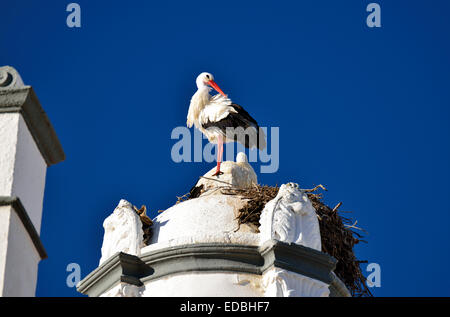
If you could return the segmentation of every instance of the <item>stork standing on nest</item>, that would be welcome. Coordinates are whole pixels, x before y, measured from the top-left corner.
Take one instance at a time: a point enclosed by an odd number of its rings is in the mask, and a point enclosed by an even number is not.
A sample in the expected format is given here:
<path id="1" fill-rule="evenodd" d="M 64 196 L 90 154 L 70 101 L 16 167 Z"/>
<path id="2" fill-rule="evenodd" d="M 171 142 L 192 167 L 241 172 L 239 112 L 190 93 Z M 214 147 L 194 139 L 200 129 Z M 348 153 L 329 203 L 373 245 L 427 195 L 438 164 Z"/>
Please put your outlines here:
<path id="1" fill-rule="evenodd" d="M 242 144 L 247 148 L 256 148 L 263 150 L 266 146 L 265 136 L 263 131 L 255 120 L 240 106 L 232 102 L 228 97 L 215 82 L 212 74 L 203 71 L 196 79 L 196 84 L 198 89 L 191 99 L 190 105 L 187 118 L 187 125 L 190 129 L 194 124 L 208 139 L 210 143 L 217 144 L 217 167 L 216 172 L 211 176 L 217 176 L 221 174 L 220 167 L 223 154 L 223 144 L 229 142 L 238 142 Z M 212 96 L 209 94 L 213 87 L 219 94 Z M 227 136 L 227 131 L 232 133 Z"/>

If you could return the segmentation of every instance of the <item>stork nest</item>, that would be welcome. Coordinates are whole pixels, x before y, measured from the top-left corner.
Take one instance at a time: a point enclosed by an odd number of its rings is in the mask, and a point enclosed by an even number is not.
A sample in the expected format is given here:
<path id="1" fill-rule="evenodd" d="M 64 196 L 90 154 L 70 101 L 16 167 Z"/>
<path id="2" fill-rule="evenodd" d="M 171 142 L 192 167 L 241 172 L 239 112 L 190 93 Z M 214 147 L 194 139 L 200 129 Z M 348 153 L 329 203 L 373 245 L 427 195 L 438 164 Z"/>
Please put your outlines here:
<path id="1" fill-rule="evenodd" d="M 353 222 L 350 218 L 343 217 L 338 210 L 342 203 L 337 204 L 333 209 L 322 202 L 323 194 L 316 191 L 320 188 L 327 191 L 321 184 L 314 188 L 305 190 L 316 212 L 319 222 L 321 237 L 322 251 L 337 259 L 337 264 L 334 272 L 348 288 L 352 296 L 357 297 L 368 297 L 373 296 L 366 284 L 366 279 L 362 273 L 360 263 L 367 263 L 367 261 L 361 261 L 356 258 L 353 250 L 354 246 L 360 242 L 367 242 L 362 239 L 361 232 L 365 231 L 360 228 L 356 227 L 357 221 Z M 259 228 L 260 224 L 259 222 L 261 214 L 267 202 L 275 198 L 280 188 L 264 185 L 256 185 L 247 189 L 239 189 L 225 186 L 220 189 L 223 194 L 238 195 L 244 198 L 246 204 L 239 210 L 237 218 L 239 226 L 243 224 L 248 224 L 255 228 Z M 186 200 L 198 197 L 202 193 L 202 186 L 192 188 L 190 193 L 178 198 L 177 203 Z"/>

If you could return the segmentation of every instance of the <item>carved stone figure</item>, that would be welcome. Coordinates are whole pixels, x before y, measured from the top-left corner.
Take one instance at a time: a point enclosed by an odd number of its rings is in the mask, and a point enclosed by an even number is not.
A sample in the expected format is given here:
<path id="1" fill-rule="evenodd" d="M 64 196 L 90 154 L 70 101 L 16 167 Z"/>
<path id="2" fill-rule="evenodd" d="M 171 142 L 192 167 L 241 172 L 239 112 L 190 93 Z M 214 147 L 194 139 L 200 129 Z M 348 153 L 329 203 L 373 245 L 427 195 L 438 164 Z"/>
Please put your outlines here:
<path id="1" fill-rule="evenodd" d="M 321 241 L 319 223 L 314 209 L 305 192 L 300 189 L 296 183 L 288 183 L 281 186 L 277 195 L 274 199 L 267 203 L 261 214 L 260 223 L 260 244 L 272 239 L 284 242 L 297 244 L 312 248 L 321 251 Z"/>
<path id="2" fill-rule="evenodd" d="M 143 246 L 143 236 L 142 223 L 139 216 L 135 211 L 131 203 L 122 199 L 112 214 L 104 220 L 103 226 L 105 231 L 104 235 L 103 244 L 101 250 L 102 256 L 100 260 L 100 264 L 116 253 L 118 252 L 122 252 L 133 255 L 140 255 L 140 251 Z"/>

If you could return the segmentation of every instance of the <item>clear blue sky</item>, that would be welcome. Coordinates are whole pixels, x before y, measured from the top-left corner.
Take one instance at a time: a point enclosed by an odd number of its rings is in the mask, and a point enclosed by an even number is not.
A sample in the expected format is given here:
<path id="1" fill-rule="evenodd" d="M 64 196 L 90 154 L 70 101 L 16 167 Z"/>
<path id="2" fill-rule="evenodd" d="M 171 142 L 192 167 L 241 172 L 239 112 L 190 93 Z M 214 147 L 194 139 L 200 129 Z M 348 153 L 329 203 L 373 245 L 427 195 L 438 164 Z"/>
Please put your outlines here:
<path id="1" fill-rule="evenodd" d="M 190 98 L 195 91 L 195 77 L 202 71 L 212 72 L 223 90 L 252 114 L 262 126 L 280 127 L 280 168 L 276 174 L 259 174 L 260 183 L 273 185 L 293 181 L 305 188 L 321 183 L 327 186 L 326 202 L 333 206 L 343 200 L 342 210 L 351 210 L 359 225 L 368 230 L 367 243 L 357 246 L 358 258 L 381 265 L 381 288 L 372 289 L 375 296 L 450 296 L 447 264 L 450 260 L 449 244 L 450 112 L 450 2 L 445 0 L 425 1 L 398 0 L 380 1 L 382 25 L 380 29 L 370 29 L 365 25 L 367 1 L 226 1 L 174 1 L 156 4 L 152 1 L 78 1 L 82 10 L 82 28 L 73 30 L 66 26 L 66 5 L 71 1 L 2 1 L 0 8 L 0 64 L 16 66 L 26 83 L 32 85 L 55 128 L 67 155 L 66 161 L 48 169 L 41 238 L 50 257 L 40 263 L 37 291 L 38 296 L 79 296 L 75 289 L 66 287 L 66 266 L 71 262 L 80 263 L 83 278 L 98 265 L 103 233 L 102 223 L 122 197 L 137 205 L 146 204 L 154 217 L 157 210 L 171 206 L 179 195 L 186 193 L 198 177 L 213 167 L 214 163 L 174 163 L 169 155 L 174 141 L 169 137 L 173 127 L 184 125 Z"/>

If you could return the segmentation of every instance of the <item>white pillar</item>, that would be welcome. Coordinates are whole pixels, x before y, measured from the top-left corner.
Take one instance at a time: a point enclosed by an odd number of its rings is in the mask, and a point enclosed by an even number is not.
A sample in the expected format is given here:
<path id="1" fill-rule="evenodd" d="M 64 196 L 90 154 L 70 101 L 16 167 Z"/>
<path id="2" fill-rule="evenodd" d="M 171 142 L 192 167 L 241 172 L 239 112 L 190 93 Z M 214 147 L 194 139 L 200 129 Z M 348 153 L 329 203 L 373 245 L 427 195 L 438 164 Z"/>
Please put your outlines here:
<path id="1" fill-rule="evenodd" d="M 46 253 L 39 238 L 41 227 L 42 210 L 47 166 L 60 162 L 65 158 L 63 150 L 53 129 L 32 88 L 24 85 L 20 76 L 14 68 L 6 66 L 0 68 L 0 296 L 34 296 L 37 278 L 38 261 L 46 257 Z"/>

